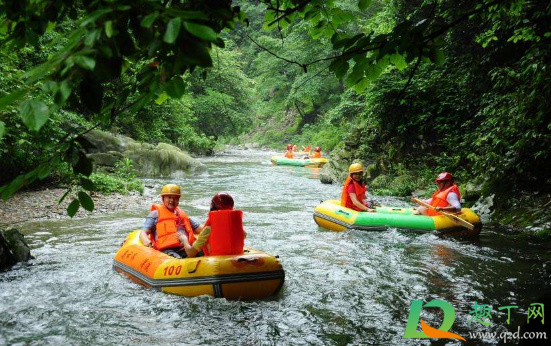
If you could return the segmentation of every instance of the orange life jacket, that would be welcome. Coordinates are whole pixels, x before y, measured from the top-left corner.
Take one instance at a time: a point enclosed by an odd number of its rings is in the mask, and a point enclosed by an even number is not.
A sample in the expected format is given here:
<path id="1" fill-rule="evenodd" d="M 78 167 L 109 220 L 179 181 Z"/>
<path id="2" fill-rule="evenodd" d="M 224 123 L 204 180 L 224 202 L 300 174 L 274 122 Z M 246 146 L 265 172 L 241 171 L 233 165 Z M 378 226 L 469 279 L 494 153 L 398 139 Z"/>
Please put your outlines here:
<path id="1" fill-rule="evenodd" d="M 242 218 L 244 213 L 240 210 L 218 210 L 209 212 L 209 218 L 211 230 L 211 233 L 208 239 L 208 255 L 236 255 L 243 254 L 244 240 L 244 234 Z"/>
<path id="2" fill-rule="evenodd" d="M 348 191 L 348 187 L 352 182 L 354 185 L 355 193 L 357 197 L 358 201 L 362 202 L 366 197 L 367 187 L 359 183 L 354 180 L 349 176 L 348 176 L 344 184 L 343 189 L 341 195 L 341 206 L 352 209 L 358 211 L 362 210 L 354 205 L 349 195 Z"/>
<path id="3" fill-rule="evenodd" d="M 312 155 L 313 158 L 321 158 L 321 152 L 314 151 Z"/>
<path id="4" fill-rule="evenodd" d="M 291 150 L 287 150 L 286 152 L 285 150 L 284 156 L 287 158 L 293 158 L 294 156 L 293 152 Z"/>
<path id="5" fill-rule="evenodd" d="M 450 192 L 455 192 L 460 200 L 460 192 L 458 186 L 454 184 L 454 185 L 446 189 L 440 191 L 438 190 L 433 193 L 431 202 L 431 206 L 436 207 L 446 207 L 450 205 L 447 200 L 447 197 Z M 427 209 L 426 214 L 432 216 L 440 215 L 439 213 L 431 209 Z"/>
<path id="6" fill-rule="evenodd" d="M 153 239 L 153 247 L 159 251 L 170 248 L 181 247 L 183 246 L 178 237 L 178 228 L 183 226 L 187 233 L 190 244 L 195 241 L 191 224 L 187 215 L 183 210 L 177 208 L 173 211 L 171 211 L 162 204 L 152 204 L 150 211 L 156 210 L 158 213 L 158 219 L 156 225 L 156 239 Z"/>
<path id="7" fill-rule="evenodd" d="M 311 150 L 311 146 L 309 145 L 305 147 L 304 147 L 303 151 L 307 153 L 308 154 L 310 154 Z"/>

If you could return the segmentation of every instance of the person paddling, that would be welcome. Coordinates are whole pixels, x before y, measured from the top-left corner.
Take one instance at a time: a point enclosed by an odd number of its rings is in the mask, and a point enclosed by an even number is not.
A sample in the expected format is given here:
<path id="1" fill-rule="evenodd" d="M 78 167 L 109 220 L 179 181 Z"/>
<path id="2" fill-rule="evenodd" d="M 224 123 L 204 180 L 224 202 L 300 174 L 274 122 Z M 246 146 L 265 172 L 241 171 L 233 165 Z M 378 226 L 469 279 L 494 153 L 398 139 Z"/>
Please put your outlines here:
<path id="1" fill-rule="evenodd" d="M 321 152 L 321 147 L 317 146 L 314 150 L 314 151 L 311 157 L 314 158 L 320 158 L 322 157 Z"/>
<path id="2" fill-rule="evenodd" d="M 153 248 L 176 258 L 185 258 L 186 255 L 182 240 L 184 239 L 193 243 L 195 239 L 194 232 L 198 233 L 202 230 L 202 226 L 197 222 L 187 216 L 185 212 L 178 207 L 181 194 L 180 186 L 173 184 L 168 184 L 163 187 L 161 192 L 162 204 L 153 204 L 142 227 L 140 238 L 141 242 L 146 246 Z"/>
<path id="3" fill-rule="evenodd" d="M 341 206 L 358 211 L 375 212 L 375 209 L 370 208 L 369 203 L 366 198 L 367 192 L 367 188 L 363 181 L 363 166 L 359 163 L 354 163 L 349 166 L 349 175 L 344 184 L 341 195 Z"/>
<path id="4" fill-rule="evenodd" d="M 438 211 L 450 212 L 452 213 L 461 211 L 461 206 L 460 201 L 461 195 L 458 186 L 454 182 L 454 178 L 452 174 L 448 172 L 442 172 L 436 177 L 435 182 L 438 187 L 430 199 L 423 201 L 428 204 L 436 208 L 434 210 L 420 206 L 412 213 L 415 215 L 423 215 L 434 216 L 439 215 Z M 412 200 L 417 198 L 417 196 L 413 196 Z"/>
<path id="5" fill-rule="evenodd" d="M 294 157 L 293 149 L 293 145 L 292 144 L 288 144 L 284 153 L 284 157 L 293 159 L 292 158 Z"/>

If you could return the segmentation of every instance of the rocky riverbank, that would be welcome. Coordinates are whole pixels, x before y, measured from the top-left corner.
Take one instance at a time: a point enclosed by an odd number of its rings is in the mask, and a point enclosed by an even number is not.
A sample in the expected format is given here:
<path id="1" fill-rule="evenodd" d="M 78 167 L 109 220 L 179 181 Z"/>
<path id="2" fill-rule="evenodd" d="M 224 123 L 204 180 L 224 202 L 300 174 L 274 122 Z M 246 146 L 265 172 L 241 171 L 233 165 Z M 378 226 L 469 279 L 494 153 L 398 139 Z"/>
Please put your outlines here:
<path id="1" fill-rule="evenodd" d="M 0 228 L 18 224 L 28 221 L 36 221 L 40 220 L 69 218 L 66 211 L 67 207 L 72 200 L 69 194 L 61 204 L 57 203 L 67 190 L 66 189 L 58 188 L 53 188 L 35 191 L 27 191 L 19 192 L 7 201 L 0 200 Z M 95 205 L 94 211 L 90 212 L 80 208 L 75 218 L 87 217 L 91 215 L 141 207 L 147 208 L 151 201 L 137 193 L 132 193 L 128 195 L 92 193 L 91 196 Z"/>

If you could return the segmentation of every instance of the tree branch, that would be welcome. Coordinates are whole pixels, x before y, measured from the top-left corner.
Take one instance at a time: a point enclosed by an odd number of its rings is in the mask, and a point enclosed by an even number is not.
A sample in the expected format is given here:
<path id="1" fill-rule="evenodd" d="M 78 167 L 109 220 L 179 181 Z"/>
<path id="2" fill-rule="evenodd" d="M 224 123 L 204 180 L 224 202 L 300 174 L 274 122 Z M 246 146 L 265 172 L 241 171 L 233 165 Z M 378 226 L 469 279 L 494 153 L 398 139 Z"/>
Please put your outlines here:
<path id="1" fill-rule="evenodd" d="M 261 45 L 257 42 L 250 36 L 247 34 L 245 34 L 248 39 L 249 39 L 260 48 L 270 54 L 279 59 L 287 62 L 293 64 L 300 66 L 302 70 L 306 73 L 307 73 L 307 68 L 308 64 L 299 63 L 299 62 L 287 59 L 276 54 Z"/>

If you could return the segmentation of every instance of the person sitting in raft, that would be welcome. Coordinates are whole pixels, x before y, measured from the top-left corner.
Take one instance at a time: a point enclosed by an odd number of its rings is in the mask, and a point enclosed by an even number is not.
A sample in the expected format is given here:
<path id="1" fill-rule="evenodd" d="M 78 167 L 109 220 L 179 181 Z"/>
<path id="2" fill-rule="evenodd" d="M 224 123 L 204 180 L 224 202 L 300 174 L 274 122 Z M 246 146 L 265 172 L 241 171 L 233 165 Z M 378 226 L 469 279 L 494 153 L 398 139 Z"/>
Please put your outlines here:
<path id="1" fill-rule="evenodd" d="M 198 233 L 202 231 L 202 226 L 197 222 L 187 216 L 185 212 L 178 207 L 181 194 L 180 187 L 173 184 L 168 184 L 163 187 L 161 192 L 162 204 L 153 204 L 146 218 L 140 234 L 140 240 L 146 246 L 153 248 L 176 258 L 185 258 L 186 255 L 182 238 L 191 242 L 195 241 L 194 232 Z"/>
<path id="2" fill-rule="evenodd" d="M 292 146 L 292 151 L 294 152 L 298 152 L 298 147 L 296 144 Z"/>
<path id="3" fill-rule="evenodd" d="M 422 215 L 435 216 L 440 214 L 436 211 L 457 212 L 461 211 L 461 206 L 460 201 L 461 195 L 458 186 L 454 183 L 454 179 L 452 174 L 448 172 L 442 172 L 436 177 L 435 182 L 438 187 L 430 199 L 424 201 L 434 207 L 437 211 L 420 206 L 412 213 L 415 215 Z M 413 198 L 417 198 L 417 196 L 413 196 Z"/>
<path id="4" fill-rule="evenodd" d="M 308 145 L 304 147 L 303 146 L 302 151 L 305 152 L 306 155 L 310 155 L 311 153 L 311 147 L 312 146 Z"/>
<path id="5" fill-rule="evenodd" d="M 314 151 L 311 157 L 314 158 L 320 158 L 322 157 L 321 153 L 321 149 L 318 145 L 314 150 Z"/>
<path id="6" fill-rule="evenodd" d="M 375 212 L 375 209 L 371 209 L 369 204 L 366 198 L 367 188 L 363 181 L 363 166 L 359 163 L 354 163 L 349 166 L 349 175 L 344 184 L 341 195 L 341 206 L 358 211 Z"/>
<path id="7" fill-rule="evenodd" d="M 211 202 L 209 215 L 207 220 L 203 225 L 203 229 L 193 244 L 184 239 L 184 247 L 188 257 L 195 257 L 201 254 L 201 250 L 205 256 L 226 255 L 237 255 L 243 253 L 244 241 L 246 237 L 246 233 L 243 228 L 242 219 L 244 213 L 240 210 L 234 210 L 234 201 L 230 194 L 224 193 L 218 193 L 212 198 Z"/>
<path id="8" fill-rule="evenodd" d="M 284 153 L 284 157 L 293 159 L 292 158 L 294 157 L 294 154 L 292 150 L 293 147 L 292 144 L 288 144 Z"/>

